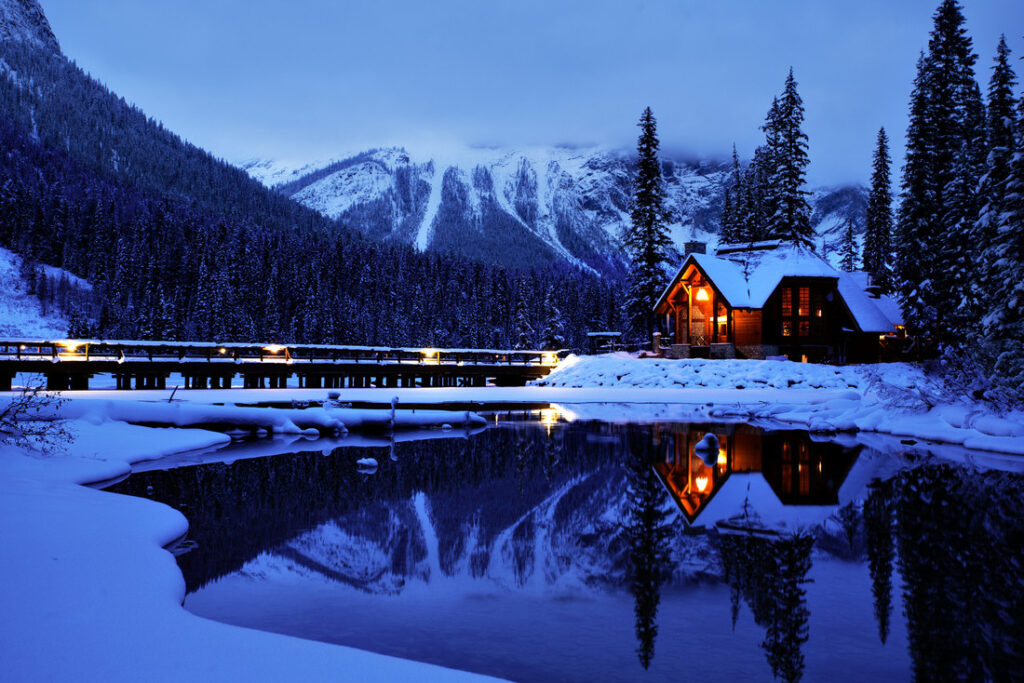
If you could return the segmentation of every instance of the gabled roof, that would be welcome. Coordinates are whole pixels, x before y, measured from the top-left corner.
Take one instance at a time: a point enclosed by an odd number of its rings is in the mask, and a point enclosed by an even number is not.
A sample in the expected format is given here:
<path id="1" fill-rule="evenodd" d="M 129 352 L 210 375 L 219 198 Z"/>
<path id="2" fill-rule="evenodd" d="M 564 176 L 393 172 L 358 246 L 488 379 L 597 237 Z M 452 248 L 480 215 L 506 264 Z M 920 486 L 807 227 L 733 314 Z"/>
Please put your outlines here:
<path id="1" fill-rule="evenodd" d="M 768 242 L 755 244 L 746 249 L 734 246 L 723 247 L 713 255 L 694 253 L 689 254 L 655 305 L 655 310 L 662 305 L 691 264 L 702 270 L 732 308 L 761 309 L 785 277 L 816 277 L 836 280 L 839 292 L 860 329 L 865 332 L 877 332 L 892 331 L 895 324 L 902 324 L 895 302 L 887 297 L 875 298 L 868 295 L 856 274 L 840 272 L 820 256 L 803 246 Z"/>

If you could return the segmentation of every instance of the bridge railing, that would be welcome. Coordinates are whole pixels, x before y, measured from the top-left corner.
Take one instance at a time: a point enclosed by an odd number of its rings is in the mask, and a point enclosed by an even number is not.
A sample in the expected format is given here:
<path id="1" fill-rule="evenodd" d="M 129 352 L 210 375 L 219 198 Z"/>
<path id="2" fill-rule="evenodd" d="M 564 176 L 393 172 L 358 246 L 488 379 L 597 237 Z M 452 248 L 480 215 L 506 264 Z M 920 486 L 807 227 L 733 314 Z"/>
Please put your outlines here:
<path id="1" fill-rule="evenodd" d="M 97 361 L 130 362 L 150 361 L 157 362 L 257 363 L 298 365 L 315 363 L 358 364 L 390 364 L 463 366 L 468 365 L 556 366 L 559 360 L 558 352 L 530 350 L 461 349 L 294 344 L 262 344 L 117 340 L 90 339 L 24 340 L 0 340 L 0 360 L 67 362 Z"/>

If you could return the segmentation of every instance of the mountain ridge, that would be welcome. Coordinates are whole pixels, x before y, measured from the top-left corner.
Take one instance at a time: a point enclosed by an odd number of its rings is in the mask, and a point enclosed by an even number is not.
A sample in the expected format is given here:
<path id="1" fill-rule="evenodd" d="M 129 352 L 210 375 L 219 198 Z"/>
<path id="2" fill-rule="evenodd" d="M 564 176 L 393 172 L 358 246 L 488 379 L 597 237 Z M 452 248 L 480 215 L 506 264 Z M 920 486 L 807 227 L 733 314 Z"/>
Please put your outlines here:
<path id="1" fill-rule="evenodd" d="M 628 266 L 621 239 L 629 224 L 629 207 L 634 159 L 630 151 L 608 147 L 550 147 L 456 148 L 439 151 L 412 151 L 400 146 L 376 148 L 328 160 L 294 164 L 252 159 L 239 165 L 255 179 L 314 210 L 368 236 L 413 245 L 419 250 L 446 250 L 501 265 L 532 265 L 561 261 L 606 275 L 622 275 Z M 724 193 L 731 176 L 730 164 L 723 161 L 662 156 L 672 239 L 680 252 L 688 240 L 717 244 Z M 818 188 L 812 192 L 813 222 L 819 235 L 819 249 L 828 254 L 836 251 L 845 221 L 853 221 L 857 233 L 863 232 L 866 190 L 858 184 Z"/>

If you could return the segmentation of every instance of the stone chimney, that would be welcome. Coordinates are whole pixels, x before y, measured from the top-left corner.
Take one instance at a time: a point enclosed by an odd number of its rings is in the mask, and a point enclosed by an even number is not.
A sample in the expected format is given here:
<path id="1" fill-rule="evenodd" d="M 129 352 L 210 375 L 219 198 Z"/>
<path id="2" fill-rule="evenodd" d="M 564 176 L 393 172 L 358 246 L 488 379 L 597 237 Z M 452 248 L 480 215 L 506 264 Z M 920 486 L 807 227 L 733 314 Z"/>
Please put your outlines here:
<path id="1" fill-rule="evenodd" d="M 707 244 L 701 241 L 687 241 L 684 246 L 684 257 L 692 253 L 706 254 Z"/>

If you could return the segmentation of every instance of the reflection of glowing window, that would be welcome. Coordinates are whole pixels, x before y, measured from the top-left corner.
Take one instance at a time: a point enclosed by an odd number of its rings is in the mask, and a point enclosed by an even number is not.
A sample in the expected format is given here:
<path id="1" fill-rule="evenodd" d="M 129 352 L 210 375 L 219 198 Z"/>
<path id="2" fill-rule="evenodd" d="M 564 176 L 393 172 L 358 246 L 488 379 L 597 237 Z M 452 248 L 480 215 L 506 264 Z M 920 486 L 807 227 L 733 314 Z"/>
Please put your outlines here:
<path id="1" fill-rule="evenodd" d="M 789 287 L 782 289 L 782 316 L 792 316 L 792 291 Z"/>
<path id="2" fill-rule="evenodd" d="M 782 336 L 787 337 L 792 336 L 792 322 L 788 321 L 782 321 Z"/>
<path id="3" fill-rule="evenodd" d="M 799 287 L 799 301 L 798 316 L 809 316 L 810 300 L 809 287 Z"/>
<path id="4" fill-rule="evenodd" d="M 810 321 L 800 321 L 799 326 L 799 336 L 808 336 L 810 332 Z"/>

